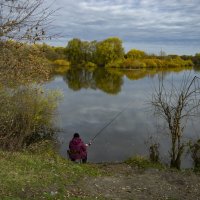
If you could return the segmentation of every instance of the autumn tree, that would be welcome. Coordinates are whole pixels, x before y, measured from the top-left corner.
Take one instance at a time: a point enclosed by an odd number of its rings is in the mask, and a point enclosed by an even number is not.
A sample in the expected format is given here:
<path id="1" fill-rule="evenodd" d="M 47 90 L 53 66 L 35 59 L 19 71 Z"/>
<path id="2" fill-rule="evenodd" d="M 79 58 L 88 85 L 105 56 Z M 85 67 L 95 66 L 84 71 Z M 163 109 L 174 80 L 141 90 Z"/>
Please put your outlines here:
<path id="1" fill-rule="evenodd" d="M 126 57 L 132 59 L 140 59 L 145 57 L 146 55 L 147 54 L 143 51 L 135 49 L 131 49 L 131 50 L 127 52 Z"/>
<path id="2" fill-rule="evenodd" d="M 0 102 L 1 106 L 0 111 L 0 148 L 15 150 L 25 147 L 55 132 L 53 120 L 53 116 L 56 106 L 57 95 L 52 97 L 41 90 L 37 83 L 48 79 L 50 71 L 47 60 L 45 58 L 42 51 L 35 45 L 29 45 L 34 43 L 51 37 L 46 31 L 50 28 L 51 16 L 54 12 L 49 7 L 45 7 L 44 0 L 1 0 L 0 3 Z"/>
<path id="3" fill-rule="evenodd" d="M 96 63 L 100 66 L 104 66 L 110 62 L 112 62 L 118 59 L 122 59 L 124 56 L 124 50 L 122 45 L 122 41 L 118 38 L 116 37 L 112 37 L 110 38 L 109 38 L 100 42 L 99 41 L 97 45 L 96 56 Z"/>
<path id="4" fill-rule="evenodd" d="M 194 57 L 193 58 L 193 62 L 195 65 L 195 66 L 199 67 L 200 65 L 200 53 L 196 53 Z"/>
<path id="5" fill-rule="evenodd" d="M 65 48 L 63 47 L 56 47 L 48 45 L 44 43 L 42 44 L 36 44 L 32 46 L 36 46 L 48 60 L 53 61 L 60 59 L 66 59 L 66 57 Z"/>
<path id="6" fill-rule="evenodd" d="M 70 40 L 67 45 L 66 50 L 67 59 L 73 64 L 83 64 L 89 62 L 95 63 L 96 64 L 100 66 L 105 66 L 107 63 L 115 61 L 116 59 L 120 59 L 124 57 L 124 50 L 122 46 L 122 41 L 118 38 L 109 38 L 103 41 L 98 42 L 96 41 L 90 41 L 92 42 L 86 41 L 82 41 L 77 38 L 73 38 L 75 39 Z"/>
<path id="7" fill-rule="evenodd" d="M 1 0 L 0 5 L 0 76 L 0 82 L 5 85 L 8 81 L 17 83 L 17 81 L 21 82 L 25 78 L 26 80 L 30 80 L 34 77 L 32 75 L 37 73 L 44 77 L 48 78 L 49 70 L 46 66 L 46 61 L 43 56 L 41 51 L 37 47 L 28 46 L 25 42 L 31 43 L 52 37 L 46 33 L 50 27 L 51 17 L 54 11 L 44 5 L 44 0 Z"/>
<path id="8" fill-rule="evenodd" d="M 68 60 L 73 64 L 80 64 L 90 62 L 94 62 L 96 50 L 96 41 L 90 41 L 92 42 L 86 41 L 81 41 L 81 40 L 77 38 L 73 38 L 75 39 L 70 40 L 67 45 L 66 50 L 66 55 Z"/>

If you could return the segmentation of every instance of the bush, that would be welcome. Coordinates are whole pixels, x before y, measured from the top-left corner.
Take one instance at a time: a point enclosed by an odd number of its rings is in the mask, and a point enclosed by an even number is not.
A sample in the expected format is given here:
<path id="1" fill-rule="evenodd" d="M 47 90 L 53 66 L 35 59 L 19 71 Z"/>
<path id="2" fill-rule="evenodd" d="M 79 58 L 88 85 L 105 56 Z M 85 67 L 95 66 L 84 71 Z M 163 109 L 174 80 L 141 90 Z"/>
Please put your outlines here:
<path id="1" fill-rule="evenodd" d="M 184 62 L 186 67 L 187 66 L 194 66 L 193 62 L 191 61 L 193 60 L 186 60 Z"/>
<path id="2" fill-rule="evenodd" d="M 19 150 L 28 146 L 33 143 L 44 139 L 45 138 L 50 137 L 54 134 L 56 129 L 53 122 L 53 115 L 57 106 L 57 101 L 59 96 L 58 92 L 44 93 L 40 88 L 36 87 L 31 87 L 29 86 L 23 87 L 22 86 L 16 89 L 12 89 L 0 88 L 0 105 L 1 103 L 0 112 L 0 148 L 10 150 Z"/>
<path id="3" fill-rule="evenodd" d="M 193 160 L 194 166 L 194 168 L 200 170 L 200 139 L 195 142 L 193 143 L 190 143 L 189 147 L 190 147 L 191 156 Z"/>
<path id="4" fill-rule="evenodd" d="M 123 66 L 122 62 L 123 64 L 123 59 L 119 59 L 117 60 L 116 60 L 105 65 L 107 66 L 104 67 L 109 68 L 119 68 L 123 67 L 122 64 Z"/>
<path id="5" fill-rule="evenodd" d="M 71 64 L 66 60 L 58 59 L 60 60 L 55 60 L 54 63 L 56 65 L 65 66 L 69 66 Z"/>
<path id="6" fill-rule="evenodd" d="M 175 68 L 182 67 L 186 67 L 193 66 L 193 64 L 191 60 L 184 60 L 179 57 L 175 57 L 177 58 L 169 59 L 165 60 L 164 65 L 164 67 Z"/>
<path id="7" fill-rule="evenodd" d="M 165 67 L 172 68 L 177 68 L 181 66 L 181 65 L 173 61 L 166 61 Z"/>
<path id="8" fill-rule="evenodd" d="M 139 156 L 135 156 L 135 157 L 130 158 L 124 162 L 126 163 L 133 166 L 136 166 L 143 169 L 149 168 L 153 168 L 162 169 L 165 167 L 163 165 L 157 162 L 155 163 L 156 162 L 152 162 L 148 159 L 144 157 Z"/>
<path id="9" fill-rule="evenodd" d="M 154 68 L 158 67 L 157 62 L 156 64 L 157 59 L 144 59 L 143 61 L 146 65 L 146 66 L 150 68 Z M 160 64 L 160 63 L 159 62 L 159 64 Z"/>
<path id="10" fill-rule="evenodd" d="M 122 67 L 127 68 L 142 68 L 146 67 L 146 64 L 139 60 L 135 60 L 131 59 L 127 58 L 129 59 L 124 60 L 123 64 L 122 62 Z"/>
<path id="11" fill-rule="evenodd" d="M 135 49 L 131 49 L 126 55 L 127 58 L 134 59 L 140 59 L 146 57 L 146 53 L 143 51 Z"/>
<path id="12" fill-rule="evenodd" d="M 42 51 L 35 46 L 32 46 L 27 44 L 10 41 L 4 42 L 0 41 L 0 74 L 1 74 L 0 78 L 0 82 L 4 85 L 11 86 L 11 88 L 14 84 L 14 86 L 24 84 L 29 84 L 35 82 L 43 82 L 47 80 L 48 80 L 51 70 L 49 61 L 45 58 Z"/>

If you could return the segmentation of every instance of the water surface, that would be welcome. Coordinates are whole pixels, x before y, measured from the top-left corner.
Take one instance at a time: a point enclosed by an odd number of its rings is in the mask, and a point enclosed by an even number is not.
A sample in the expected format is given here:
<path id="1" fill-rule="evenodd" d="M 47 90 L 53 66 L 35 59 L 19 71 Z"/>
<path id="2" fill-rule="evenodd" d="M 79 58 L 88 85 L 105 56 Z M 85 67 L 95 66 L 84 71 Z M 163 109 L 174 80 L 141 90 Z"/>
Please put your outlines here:
<path id="1" fill-rule="evenodd" d="M 170 148 L 169 140 L 166 129 L 162 126 L 158 126 L 158 119 L 153 114 L 153 109 L 149 103 L 158 81 L 158 77 L 162 77 L 166 80 L 172 81 L 178 85 L 183 77 L 188 74 L 192 75 L 198 75 L 196 71 L 178 69 L 169 71 L 149 70 L 133 70 L 119 71 L 114 69 L 106 71 L 107 70 L 98 69 L 91 71 L 80 69 L 78 70 L 69 70 L 65 75 L 58 75 L 53 78 L 51 82 L 47 84 L 48 88 L 60 89 L 64 93 L 64 98 L 61 102 L 58 111 L 57 125 L 63 130 L 57 137 L 60 144 L 60 153 L 63 157 L 67 157 L 67 153 L 68 144 L 74 133 L 78 132 L 86 143 L 90 141 L 96 134 L 120 112 L 124 110 L 118 118 L 110 125 L 96 138 L 91 146 L 88 150 L 88 161 L 93 162 L 122 161 L 134 155 L 148 155 L 148 149 L 145 143 L 151 135 L 155 140 L 160 142 L 162 158 L 167 163 L 169 159 L 168 152 Z M 197 120 L 193 120 L 188 125 L 184 133 L 187 138 L 198 138 L 200 127 Z M 186 158 L 182 165 L 188 166 L 192 163 Z"/>

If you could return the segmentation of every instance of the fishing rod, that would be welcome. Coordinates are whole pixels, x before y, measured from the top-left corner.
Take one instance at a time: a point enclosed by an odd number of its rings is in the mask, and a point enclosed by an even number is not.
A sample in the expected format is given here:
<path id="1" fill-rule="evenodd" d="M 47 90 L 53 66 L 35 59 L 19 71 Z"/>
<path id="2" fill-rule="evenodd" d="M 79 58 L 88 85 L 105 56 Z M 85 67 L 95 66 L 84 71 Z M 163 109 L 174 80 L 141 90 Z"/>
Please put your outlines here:
<path id="1" fill-rule="evenodd" d="M 90 144 L 94 141 L 96 137 L 100 135 L 103 131 L 105 129 L 114 121 L 126 110 L 129 104 L 123 109 L 123 110 L 118 113 L 115 117 L 111 119 L 112 120 L 108 122 L 103 128 L 99 130 L 95 136 L 90 140 L 89 144 Z"/>

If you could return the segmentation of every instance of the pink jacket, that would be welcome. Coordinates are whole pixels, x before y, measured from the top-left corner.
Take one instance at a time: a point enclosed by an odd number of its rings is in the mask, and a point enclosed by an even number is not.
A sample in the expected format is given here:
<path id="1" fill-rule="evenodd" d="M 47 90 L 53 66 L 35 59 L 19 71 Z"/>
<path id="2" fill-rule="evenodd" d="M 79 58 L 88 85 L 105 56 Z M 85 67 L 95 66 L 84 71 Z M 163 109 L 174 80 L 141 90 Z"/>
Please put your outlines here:
<path id="1" fill-rule="evenodd" d="M 70 156 L 69 154 L 70 158 L 71 159 L 76 160 L 80 159 L 84 159 L 87 158 L 87 149 L 85 144 L 84 143 L 81 139 L 82 138 L 76 138 L 76 137 L 72 139 L 69 144 Z"/>

